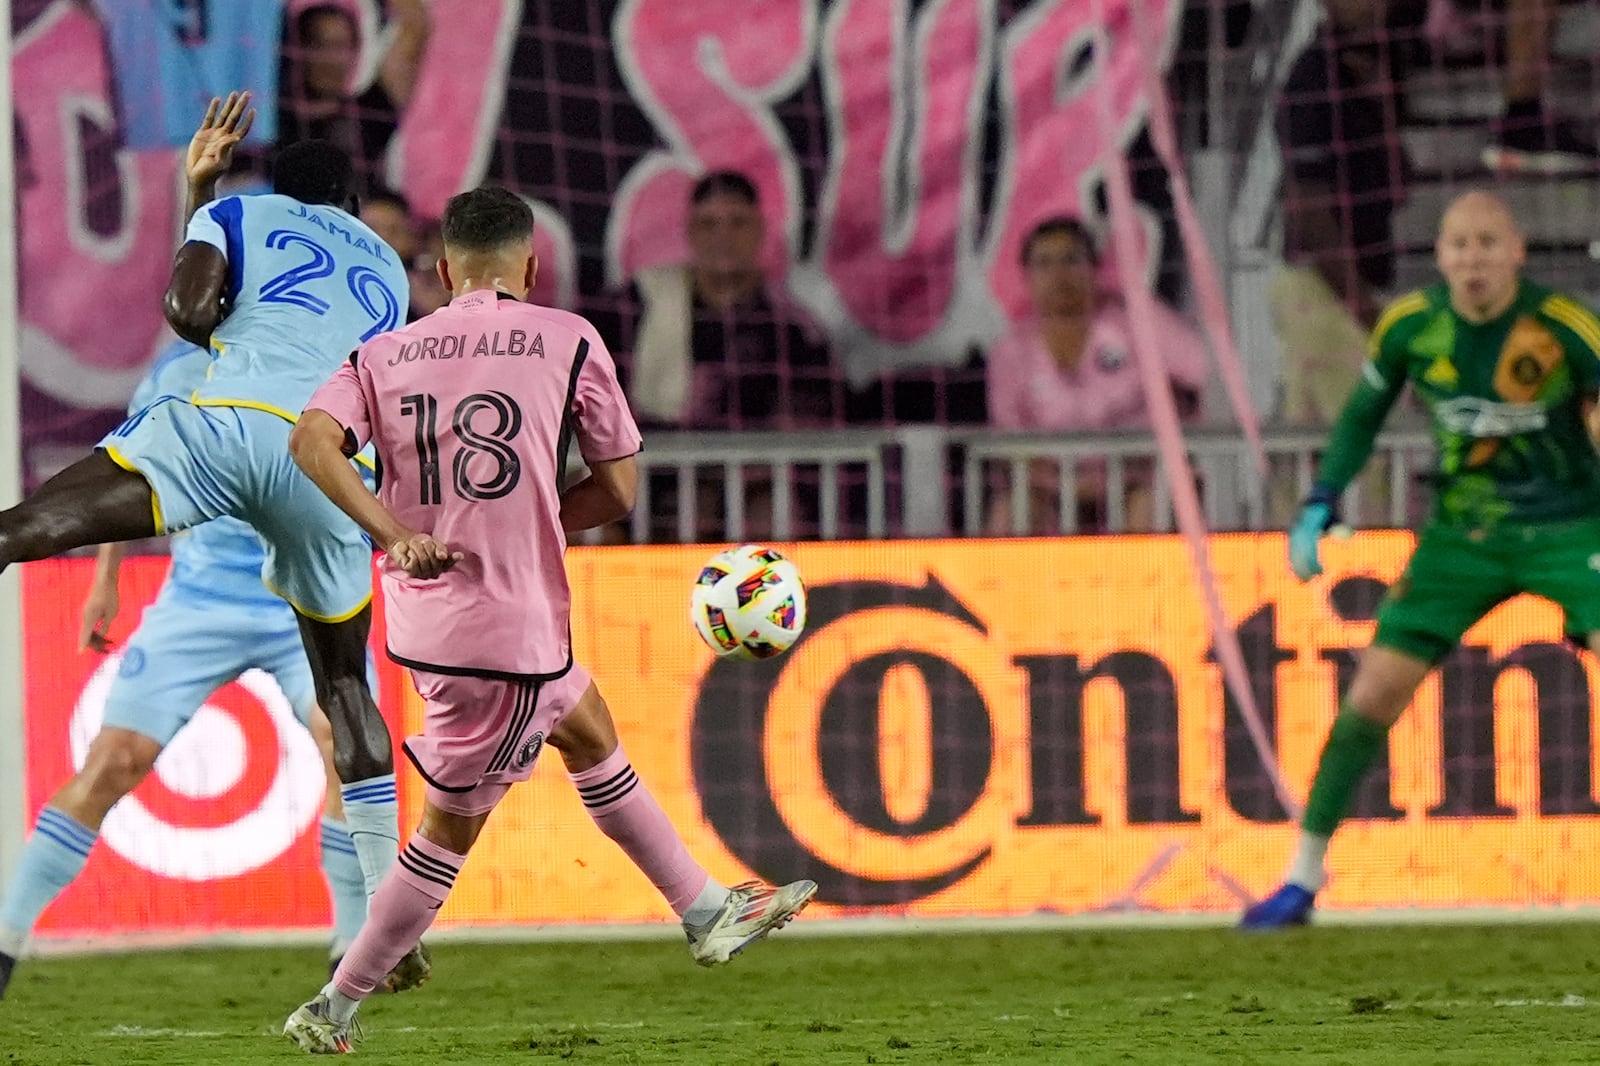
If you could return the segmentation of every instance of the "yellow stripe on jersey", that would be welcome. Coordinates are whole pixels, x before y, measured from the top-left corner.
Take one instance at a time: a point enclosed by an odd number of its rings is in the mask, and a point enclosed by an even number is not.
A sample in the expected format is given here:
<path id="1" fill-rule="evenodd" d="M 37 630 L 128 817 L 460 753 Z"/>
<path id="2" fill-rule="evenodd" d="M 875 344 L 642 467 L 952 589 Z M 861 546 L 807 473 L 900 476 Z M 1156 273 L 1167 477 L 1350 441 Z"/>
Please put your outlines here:
<path id="1" fill-rule="evenodd" d="M 257 410 L 272 414 L 294 424 L 298 421 L 298 416 L 276 406 L 253 400 L 236 398 L 201 398 L 197 389 L 190 399 L 190 403 L 201 407 L 212 406 L 230 407 Z"/>
<path id="2" fill-rule="evenodd" d="M 1410 316 L 1426 310 L 1428 306 L 1426 295 L 1420 290 L 1399 298 L 1389 305 L 1380 316 L 1372 332 L 1368 351 L 1374 357 L 1379 353 L 1386 334 L 1400 321 Z"/>
<path id="3" fill-rule="evenodd" d="M 258 410 L 277 416 L 293 424 L 297 424 L 298 417 L 281 408 L 258 401 L 243 399 L 221 398 L 201 398 L 197 391 L 191 395 L 190 402 L 196 406 L 219 406 Z M 376 470 L 374 461 L 360 454 L 353 457 L 354 462 L 371 470 Z"/>
<path id="4" fill-rule="evenodd" d="M 1571 330 L 1587 345 L 1596 356 L 1600 356 L 1600 319 L 1592 312 L 1575 301 L 1558 293 L 1547 298 L 1541 306 L 1540 310 Z"/>

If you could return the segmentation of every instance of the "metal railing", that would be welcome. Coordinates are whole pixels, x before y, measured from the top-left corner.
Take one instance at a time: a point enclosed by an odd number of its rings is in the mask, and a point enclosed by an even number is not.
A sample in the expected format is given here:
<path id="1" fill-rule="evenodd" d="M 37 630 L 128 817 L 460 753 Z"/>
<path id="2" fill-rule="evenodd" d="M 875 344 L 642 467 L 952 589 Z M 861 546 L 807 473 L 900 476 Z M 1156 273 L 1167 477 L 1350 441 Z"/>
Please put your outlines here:
<path id="1" fill-rule="evenodd" d="M 1171 490 L 1151 437 L 1144 433 L 1038 435 L 952 428 L 907 427 L 785 433 L 652 433 L 640 457 L 642 487 L 628 530 L 634 543 L 766 539 L 783 540 L 1170 531 L 1176 528 Z M 1186 443 L 1208 527 L 1218 531 L 1281 529 L 1310 490 L 1325 431 L 1280 429 L 1265 434 L 1270 476 L 1257 477 L 1245 440 L 1234 430 L 1202 429 L 1186 432 Z M 1372 460 L 1345 496 L 1345 514 L 1356 524 L 1403 528 L 1423 520 L 1429 495 L 1423 482 L 1433 460 L 1431 440 L 1424 429 L 1402 428 L 1380 435 Z M 1048 496 L 1047 529 L 1040 529 L 1039 496 Z M 1054 471 L 1042 490 L 1040 468 Z"/>
<path id="2" fill-rule="evenodd" d="M 887 518 L 888 472 L 897 455 L 893 434 L 857 430 L 843 431 L 652 434 L 639 456 L 641 475 L 639 497 L 631 519 L 633 540 L 659 539 L 662 512 L 670 507 L 669 526 L 680 543 L 703 539 L 708 528 L 720 527 L 731 541 L 745 539 L 755 527 L 785 541 L 813 527 L 818 538 L 833 540 L 856 531 L 847 519 L 858 502 L 863 534 L 875 540 L 892 535 Z M 720 521 L 706 522 L 708 505 L 721 507 Z M 671 504 L 659 497 L 669 493 Z"/>

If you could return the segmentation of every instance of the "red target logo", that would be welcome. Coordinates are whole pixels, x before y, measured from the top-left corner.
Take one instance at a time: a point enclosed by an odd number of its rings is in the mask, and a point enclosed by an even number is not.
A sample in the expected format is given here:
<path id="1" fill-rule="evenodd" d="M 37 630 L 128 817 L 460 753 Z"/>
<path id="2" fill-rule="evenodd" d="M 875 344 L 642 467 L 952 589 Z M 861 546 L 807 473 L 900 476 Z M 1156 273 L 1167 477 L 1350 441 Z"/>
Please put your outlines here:
<path id="1" fill-rule="evenodd" d="M 126 861 L 166 878 L 200 881 L 236 876 L 269 864 L 287 851 L 321 813 L 326 778 L 320 753 L 272 676 L 254 669 L 211 697 L 164 750 L 147 781 L 113 808 L 102 825 L 101 840 Z M 69 734 L 73 767 L 81 770 L 91 742 L 100 729 L 107 694 L 121 666 L 122 654 L 113 654 L 103 661 L 84 686 L 73 712 Z"/>

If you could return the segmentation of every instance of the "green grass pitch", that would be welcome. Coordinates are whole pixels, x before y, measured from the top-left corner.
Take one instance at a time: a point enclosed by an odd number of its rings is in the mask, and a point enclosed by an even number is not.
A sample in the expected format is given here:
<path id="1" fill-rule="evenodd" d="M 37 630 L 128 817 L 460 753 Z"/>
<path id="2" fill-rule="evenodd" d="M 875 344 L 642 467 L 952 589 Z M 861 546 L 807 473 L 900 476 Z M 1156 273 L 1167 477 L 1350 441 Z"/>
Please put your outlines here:
<path id="1" fill-rule="evenodd" d="M 681 946 L 670 941 L 494 944 L 439 941 L 433 981 L 416 992 L 371 1000 L 362 1010 L 367 1034 L 357 1061 L 380 1063 L 784 1064 L 1022 1063 L 1439 1064 L 1540 1064 L 1600 1062 L 1600 926 L 1575 921 L 1549 925 L 1329 927 L 1267 938 L 1217 929 L 934 934 L 867 937 L 777 937 L 718 971 L 696 969 Z M 314 949 L 229 949 L 25 961 L 0 1009 L 0 1064 L 233 1064 L 295 1061 L 306 1057 L 277 1034 L 285 1015 L 320 985 L 322 955 Z"/>

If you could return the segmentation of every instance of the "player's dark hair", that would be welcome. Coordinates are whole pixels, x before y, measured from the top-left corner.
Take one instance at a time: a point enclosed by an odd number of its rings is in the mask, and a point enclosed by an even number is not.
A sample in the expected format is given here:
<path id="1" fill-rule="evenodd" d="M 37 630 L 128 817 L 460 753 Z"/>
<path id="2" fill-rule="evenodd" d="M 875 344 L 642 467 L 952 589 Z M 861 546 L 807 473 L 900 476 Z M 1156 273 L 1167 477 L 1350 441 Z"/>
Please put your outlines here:
<path id="1" fill-rule="evenodd" d="M 510 244 L 528 240 L 534 229 L 533 211 L 522 198 L 508 189 L 497 186 L 485 186 L 453 196 L 447 203 L 441 224 L 443 241 L 448 248 L 469 251 L 492 251 Z"/>
<path id="2" fill-rule="evenodd" d="M 343 207 L 351 202 L 352 164 L 349 155 L 342 149 L 328 141 L 308 140 L 294 143 L 280 150 L 272 164 L 273 192 L 291 197 L 308 205 L 326 204 Z"/>
<path id="3" fill-rule="evenodd" d="M 759 206 L 759 195 L 756 187 L 749 177 L 737 171 L 729 170 L 721 170 L 708 173 L 699 179 L 692 188 L 691 197 L 691 204 L 699 204 L 715 195 L 729 195 L 742 199 L 752 206 Z"/>
<path id="4" fill-rule="evenodd" d="M 1020 254 L 1020 262 L 1026 267 L 1036 242 L 1047 236 L 1064 235 L 1073 237 L 1083 249 L 1092 265 L 1099 265 L 1099 253 L 1094 237 L 1082 221 L 1074 217 L 1062 215 L 1049 217 L 1036 224 L 1023 241 Z"/>
<path id="5" fill-rule="evenodd" d="M 387 204 L 394 207 L 409 219 L 411 215 L 411 206 L 409 200 L 401 193 L 385 185 L 372 185 L 362 198 L 362 203 L 365 208 L 377 204 Z"/>

